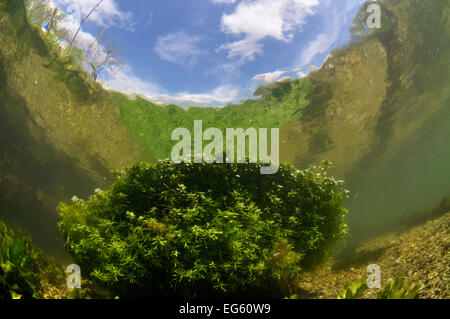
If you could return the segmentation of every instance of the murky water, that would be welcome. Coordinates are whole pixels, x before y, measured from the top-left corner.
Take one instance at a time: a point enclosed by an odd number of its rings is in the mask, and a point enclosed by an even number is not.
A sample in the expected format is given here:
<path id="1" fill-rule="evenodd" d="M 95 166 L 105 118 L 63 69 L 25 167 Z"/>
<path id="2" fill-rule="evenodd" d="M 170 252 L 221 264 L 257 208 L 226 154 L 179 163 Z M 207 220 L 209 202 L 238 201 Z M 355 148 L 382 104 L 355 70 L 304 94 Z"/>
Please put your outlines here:
<path id="1" fill-rule="evenodd" d="M 387 222 L 400 217 L 430 209 L 436 205 L 444 198 L 450 196 L 450 100 L 448 104 L 442 105 L 441 109 L 429 123 L 393 156 L 378 161 L 361 170 L 359 174 L 350 178 L 349 185 L 352 195 L 345 205 L 350 211 L 348 220 L 351 228 L 351 234 L 356 238 L 381 227 Z"/>

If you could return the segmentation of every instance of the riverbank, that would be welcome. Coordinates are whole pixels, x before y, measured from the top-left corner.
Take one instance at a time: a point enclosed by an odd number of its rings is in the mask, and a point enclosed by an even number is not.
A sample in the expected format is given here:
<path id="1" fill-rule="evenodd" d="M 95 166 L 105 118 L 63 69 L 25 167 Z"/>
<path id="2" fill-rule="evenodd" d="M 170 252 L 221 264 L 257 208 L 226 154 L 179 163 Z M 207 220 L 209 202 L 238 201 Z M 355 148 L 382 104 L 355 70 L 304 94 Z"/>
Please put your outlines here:
<path id="1" fill-rule="evenodd" d="M 368 276 L 366 272 L 368 264 L 378 264 L 381 269 L 381 283 L 383 289 L 390 278 L 401 277 L 419 286 L 419 299 L 450 299 L 450 258 L 449 254 L 450 240 L 450 210 L 443 215 L 406 229 L 391 232 L 352 247 L 347 248 L 332 260 L 321 268 L 313 272 L 304 274 L 299 285 L 299 290 L 297 294 L 299 298 L 336 298 L 338 292 L 342 291 L 346 283 L 352 283 L 360 280 Z M 378 289 L 370 289 L 365 293 L 364 298 L 375 298 Z"/>

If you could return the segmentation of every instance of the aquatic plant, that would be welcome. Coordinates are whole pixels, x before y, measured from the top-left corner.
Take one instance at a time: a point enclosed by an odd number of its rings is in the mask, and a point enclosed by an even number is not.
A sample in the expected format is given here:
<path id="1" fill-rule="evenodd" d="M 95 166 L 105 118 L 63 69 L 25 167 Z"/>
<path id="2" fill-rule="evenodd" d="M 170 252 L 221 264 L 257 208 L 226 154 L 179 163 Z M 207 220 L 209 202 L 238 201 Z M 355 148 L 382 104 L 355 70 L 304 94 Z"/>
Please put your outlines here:
<path id="1" fill-rule="evenodd" d="M 86 201 L 78 200 L 69 205 L 61 202 L 59 209 L 61 220 L 59 227 L 67 242 L 67 248 L 81 268 L 101 289 L 105 296 L 133 297 L 148 296 L 167 297 L 184 296 L 193 297 L 285 295 L 280 291 L 287 291 L 302 269 L 315 267 L 325 259 L 335 243 L 345 237 L 346 229 L 344 218 L 346 211 L 341 203 L 345 195 L 342 183 L 313 169 L 298 171 L 291 165 L 282 164 L 278 173 L 273 175 L 260 175 L 261 164 L 174 164 L 168 161 L 161 161 L 156 164 L 138 163 L 116 174 L 116 180 L 110 190 L 97 192 Z"/>
<path id="2" fill-rule="evenodd" d="M 32 245 L 30 239 L 25 236 L 16 234 L 12 231 L 8 229 L 4 223 L 0 222 L 0 299 L 22 299 L 43 298 L 43 294 L 42 290 L 44 277 L 47 280 L 54 278 L 62 274 L 62 270 L 55 263 L 50 260 L 39 250 Z"/>
<path id="3" fill-rule="evenodd" d="M 388 283 L 384 290 L 380 291 L 378 295 L 378 299 L 417 299 L 419 292 L 419 287 L 411 282 L 405 282 L 404 278 L 399 277 L 394 279 L 389 279 Z"/>
<path id="4" fill-rule="evenodd" d="M 404 278 L 398 277 L 397 278 L 389 280 L 385 288 L 380 290 L 377 295 L 377 299 L 414 299 L 418 298 L 418 286 L 414 285 L 410 282 L 405 282 Z M 366 291 L 369 289 L 367 285 L 367 278 L 364 278 L 359 281 L 357 281 L 351 284 L 347 283 L 343 291 L 337 294 L 337 299 L 361 299 Z"/>
<path id="5" fill-rule="evenodd" d="M 368 288 L 366 280 L 366 278 L 365 278 L 361 280 L 353 283 L 354 284 L 347 283 L 343 291 L 339 293 L 338 292 L 337 299 L 360 299 L 364 294 Z"/>

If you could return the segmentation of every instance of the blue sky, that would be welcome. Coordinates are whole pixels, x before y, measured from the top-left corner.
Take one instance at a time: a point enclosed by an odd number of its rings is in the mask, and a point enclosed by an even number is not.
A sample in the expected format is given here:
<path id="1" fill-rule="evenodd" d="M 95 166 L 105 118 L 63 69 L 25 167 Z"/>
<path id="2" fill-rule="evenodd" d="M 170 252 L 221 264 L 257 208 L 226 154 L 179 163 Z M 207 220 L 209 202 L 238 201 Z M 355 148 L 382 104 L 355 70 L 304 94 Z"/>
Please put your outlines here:
<path id="1" fill-rule="evenodd" d="M 298 78 L 309 72 L 311 65 L 319 67 L 332 49 L 345 43 L 349 38 L 348 29 L 358 8 L 365 0 L 162 0 L 105 0 L 87 22 L 78 38 L 78 45 L 82 46 L 95 40 L 95 35 L 108 25 L 107 37 L 116 41 L 121 50 L 126 64 L 117 69 L 104 72 L 99 76 L 105 87 L 129 94 L 138 94 L 154 102 L 171 103 L 183 105 L 224 105 L 230 102 L 237 102 L 248 97 L 259 85 L 287 77 Z M 74 30 L 79 20 L 93 8 L 99 0 L 50 0 L 52 4 L 61 8 L 67 13 L 66 29 Z"/>

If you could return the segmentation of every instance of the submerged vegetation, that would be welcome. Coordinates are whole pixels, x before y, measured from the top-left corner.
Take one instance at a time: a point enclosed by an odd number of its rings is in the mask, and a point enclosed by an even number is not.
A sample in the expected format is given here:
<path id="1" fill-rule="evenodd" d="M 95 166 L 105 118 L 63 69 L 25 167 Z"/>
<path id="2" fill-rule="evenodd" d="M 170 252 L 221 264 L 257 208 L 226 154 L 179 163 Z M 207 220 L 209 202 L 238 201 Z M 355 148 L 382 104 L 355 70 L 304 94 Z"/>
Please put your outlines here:
<path id="1" fill-rule="evenodd" d="M 378 297 L 380 299 L 417 299 L 419 287 L 410 282 L 405 281 L 403 278 L 399 277 L 395 279 L 389 279 L 387 286 L 385 289 L 379 292 Z"/>
<path id="2" fill-rule="evenodd" d="M 172 145 L 170 138 L 172 130 L 181 127 L 191 129 L 195 120 L 202 120 L 205 127 L 215 127 L 221 129 L 224 133 L 226 128 L 234 127 L 246 129 L 250 127 L 255 128 L 280 128 L 290 121 L 301 116 L 302 109 L 308 105 L 308 96 L 311 84 L 309 79 L 300 79 L 295 81 L 291 80 L 276 83 L 266 87 L 262 86 L 255 92 L 260 98 L 254 100 L 250 99 L 239 104 L 230 104 L 222 108 L 202 107 L 190 107 L 186 110 L 176 105 L 160 106 L 139 97 L 131 99 L 120 93 L 112 93 L 116 103 L 120 110 L 120 117 L 132 136 L 144 149 L 144 156 L 148 161 L 169 158 Z"/>
<path id="3" fill-rule="evenodd" d="M 297 171 L 292 165 L 281 165 L 278 175 L 260 175 L 260 164 L 238 165 L 174 164 L 164 160 L 156 164 L 138 163 L 121 172 L 110 190 L 98 192 L 87 201 L 75 199 L 72 205 L 61 204 L 59 208 L 62 220 L 58 226 L 67 240 L 67 247 L 78 263 L 90 277 L 104 288 L 107 295 L 124 297 L 159 296 L 262 296 L 272 293 L 282 297 L 281 291 L 288 291 L 303 268 L 310 269 L 320 264 L 329 254 L 334 244 L 345 237 L 346 229 L 344 218 L 346 211 L 342 205 L 345 192 L 341 182 L 312 169 Z"/>
<path id="4" fill-rule="evenodd" d="M 417 299 L 418 295 L 418 286 L 414 285 L 410 282 L 406 282 L 403 278 L 399 277 L 393 279 L 391 278 L 384 289 L 380 289 L 377 295 L 377 299 Z M 338 294 L 337 299 L 359 299 L 363 298 L 365 292 L 369 289 L 367 285 L 367 277 L 361 280 L 351 284 L 350 283 L 346 285 L 343 291 Z"/>
<path id="5" fill-rule="evenodd" d="M 187 107 L 154 104 L 140 97 L 132 99 L 120 93 L 106 91 L 83 70 L 83 53 L 75 48 L 70 52 L 60 47 L 58 33 L 41 32 L 40 11 L 27 12 L 23 1 L 0 0 L 0 114 L 4 122 L 0 128 L 0 204 L 36 228 L 50 221 L 56 203 L 75 193 L 82 197 L 96 187 L 108 187 L 108 171 L 142 159 L 153 163 L 137 163 L 116 174 L 116 180 L 108 191 L 99 190 L 86 201 L 74 197 L 71 205 L 61 203 L 59 228 L 69 251 L 95 286 L 95 297 L 162 297 L 285 296 L 296 292 L 305 270 L 313 270 L 328 258 L 337 242 L 345 238 L 347 230 L 343 200 L 346 194 L 342 183 L 314 169 L 298 170 L 285 163 L 276 175 L 259 175 L 259 165 L 221 165 L 173 164 L 156 160 L 169 157 L 171 146 L 170 135 L 174 128 L 183 127 L 190 129 L 194 120 L 202 120 L 205 126 L 223 129 L 228 127 L 259 128 L 279 127 L 284 130 L 282 159 L 303 167 L 326 158 L 339 159 L 338 165 L 359 174 L 363 185 L 354 184 L 353 212 L 371 226 L 384 215 L 410 211 L 393 206 L 394 202 L 409 203 L 419 198 L 430 198 L 421 189 L 438 196 L 448 189 L 448 147 L 448 77 L 448 47 L 436 43 L 447 43 L 448 1 L 435 0 L 428 6 L 413 0 L 415 8 L 406 1 L 384 1 L 387 27 L 366 37 L 358 29 L 352 30 L 362 41 L 352 47 L 336 51 L 324 68 L 305 79 L 281 81 L 257 88 L 253 99 L 219 108 Z M 0 223 L 0 298 L 46 298 L 46 284 L 53 281 L 65 285 L 65 277 L 61 269 L 32 244 L 27 237 L 15 234 Z M 449 250 L 442 231 L 435 237 L 428 236 L 436 245 L 417 245 L 419 253 L 433 251 L 433 258 L 418 257 L 403 259 L 409 249 L 382 248 L 370 253 L 354 252 L 347 262 L 363 257 L 377 258 L 390 249 L 385 269 L 395 264 L 414 265 L 415 280 L 428 282 L 429 270 L 419 271 L 428 264 L 443 273 L 449 269 L 437 264 Z M 387 299 L 417 298 L 419 289 L 400 279 L 390 280 L 377 297 Z M 366 173 L 360 166 L 362 160 L 380 161 L 371 154 L 391 153 L 397 148 L 409 158 L 397 155 L 398 170 L 390 158 L 387 172 L 377 168 Z M 366 291 L 365 280 L 346 286 L 337 298 L 361 298 Z M 57 297 L 79 299 L 90 297 L 91 290 L 75 290 Z M 430 154 L 429 166 L 405 165 L 422 158 L 422 154 Z M 427 147 L 419 147 L 410 136 L 422 136 Z M 430 297 L 448 294 L 441 284 Z M 446 181 L 434 188 L 425 183 L 439 178 Z M 411 185 L 418 185 L 414 191 L 398 191 Z M 399 172 L 407 174 L 409 179 L 398 179 Z M 439 118 L 425 126 L 426 118 Z M 414 146 L 402 148 L 406 140 Z M 440 131 L 427 130 L 432 125 Z M 41 227 L 43 233 L 52 227 Z M 399 144 L 393 149 L 391 140 Z M 432 274 L 433 281 L 441 278 Z"/>
<path id="6" fill-rule="evenodd" d="M 364 294 L 364 293 L 368 288 L 366 280 L 368 279 L 364 278 L 362 280 L 352 283 L 353 284 L 348 283 L 345 285 L 344 290 L 337 295 L 337 299 L 361 299 Z"/>
<path id="7" fill-rule="evenodd" d="M 25 236 L 17 234 L 7 228 L 5 224 L 0 221 L 0 299 L 22 299 L 43 298 L 45 293 L 44 286 L 45 282 L 55 282 L 64 280 L 63 271 L 55 262 L 47 258 L 40 250 L 33 246 L 29 238 Z"/>

